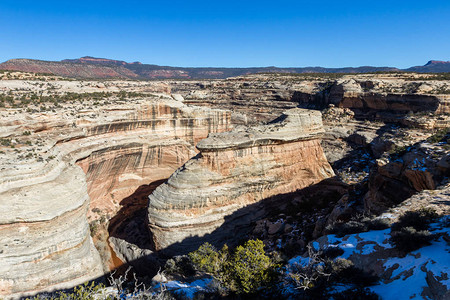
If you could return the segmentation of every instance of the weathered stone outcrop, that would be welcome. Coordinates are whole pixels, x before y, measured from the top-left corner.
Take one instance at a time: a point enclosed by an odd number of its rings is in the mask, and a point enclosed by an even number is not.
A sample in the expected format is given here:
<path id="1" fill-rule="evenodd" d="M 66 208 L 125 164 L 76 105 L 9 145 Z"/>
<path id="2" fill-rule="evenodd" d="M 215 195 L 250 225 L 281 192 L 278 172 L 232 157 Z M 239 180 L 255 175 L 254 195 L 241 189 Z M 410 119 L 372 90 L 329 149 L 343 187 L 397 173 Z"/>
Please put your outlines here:
<path id="1" fill-rule="evenodd" d="M 372 213 L 378 214 L 395 205 L 397 205 L 414 194 L 424 190 L 434 190 L 450 172 L 449 166 L 445 163 L 449 155 L 450 150 L 445 150 L 440 143 L 433 143 L 423 142 L 407 148 L 399 153 L 395 154 L 388 158 L 385 157 L 377 160 L 377 164 L 372 171 L 369 180 L 369 190 L 364 198 L 364 202 L 366 210 Z"/>
<path id="2" fill-rule="evenodd" d="M 430 244 L 423 245 L 408 253 L 399 250 L 391 240 L 392 234 L 391 229 L 379 230 L 350 234 L 340 237 L 334 235 L 325 235 L 309 244 L 316 250 L 323 251 L 328 248 L 342 249 L 342 254 L 338 255 L 337 260 L 344 259 L 349 260 L 355 267 L 379 278 L 379 282 L 367 288 L 376 293 L 383 299 L 450 299 L 450 289 L 449 276 L 450 272 L 448 250 L 449 231 L 447 223 L 448 215 L 437 220 L 428 230 L 435 236 Z M 297 257 L 289 261 L 293 264 L 300 262 L 307 263 L 307 257 Z M 393 217 L 392 213 L 382 219 Z M 394 219 L 398 217 L 399 212 L 395 210 L 396 215 Z M 447 206 L 444 199 L 443 206 Z M 445 200 L 448 201 L 448 192 Z"/>
<path id="3" fill-rule="evenodd" d="M 266 125 L 252 128 L 241 128 L 230 132 L 211 135 L 197 144 L 200 153 L 175 172 L 166 183 L 158 187 L 149 197 L 148 220 L 156 248 L 168 251 L 187 251 L 205 240 L 213 241 L 222 234 L 235 236 L 239 235 L 238 228 L 241 223 L 249 222 L 262 213 L 259 207 L 248 206 L 277 195 L 296 191 L 334 175 L 333 171 L 327 161 L 320 145 L 320 137 L 323 132 L 320 112 L 300 109 L 293 109 L 285 112 L 278 120 Z M 220 227 L 229 228 L 216 237 L 212 233 Z M 211 234 L 203 240 L 196 239 Z"/>
<path id="4" fill-rule="evenodd" d="M 17 297 L 50 290 L 68 288 L 103 275 L 102 262 L 90 236 L 88 213 L 91 197 L 90 217 L 96 218 L 100 217 L 93 210 L 112 217 L 119 208 L 120 197 L 127 196 L 140 186 L 168 176 L 195 153 L 194 144 L 212 132 L 230 130 L 230 114 L 222 110 L 189 107 L 177 101 L 166 99 L 162 100 L 154 99 L 132 99 L 125 103 L 80 110 L 67 107 L 61 112 L 34 113 L 9 110 L 0 112 L 2 120 L 0 130 L 2 141 L 0 156 L 0 234 L 2 241 L 0 248 L 0 297 Z"/>
<path id="5" fill-rule="evenodd" d="M 440 102 L 448 98 L 444 95 L 432 95 L 421 93 L 417 90 L 408 89 L 408 84 L 404 83 L 404 90 L 396 91 L 394 88 L 382 81 L 364 81 L 352 79 L 344 79 L 336 82 L 331 88 L 328 95 L 328 103 L 338 105 L 343 108 L 350 108 L 362 112 L 380 112 L 401 113 L 431 111 L 443 114 L 444 109 Z"/>
<path id="6" fill-rule="evenodd" d="M 446 115 L 450 110 L 450 99 L 447 80 L 431 80 L 427 76 L 421 77 L 416 74 L 395 74 L 345 75 L 337 79 L 327 78 L 327 76 L 303 76 L 288 74 L 259 74 L 232 78 L 225 81 L 171 82 L 172 90 L 182 95 L 185 102 L 229 109 L 234 112 L 234 121 L 253 123 L 269 121 L 285 110 L 296 107 L 323 109 L 332 104 L 339 108 L 352 110 L 358 119 L 370 119 L 400 123 L 414 127 L 430 129 L 445 127 L 450 121 Z M 243 112 L 246 118 L 240 117 Z"/>
<path id="7" fill-rule="evenodd" d="M 2 172 L 0 188 L 0 234 L 2 241 L 0 248 L 0 296 L 12 297 L 32 293 L 37 291 L 67 288 L 102 275 L 103 271 L 99 255 L 93 245 L 89 232 L 89 228 L 86 215 L 89 203 L 89 198 L 87 193 L 85 177 L 81 169 L 65 162 L 53 163 L 41 175 L 36 168 L 32 172 L 14 173 Z"/>
<path id="8" fill-rule="evenodd" d="M 226 131 L 231 128 L 229 113 L 221 110 L 211 110 L 188 107 L 176 101 L 165 101 L 158 104 L 151 104 L 127 115 L 123 121 L 89 127 L 90 133 L 96 135 L 108 135 L 117 137 L 121 140 L 108 144 L 87 153 L 84 158 L 79 159 L 77 164 L 81 166 L 87 175 L 88 191 L 91 198 L 91 208 L 100 208 L 103 212 L 116 213 L 119 207 L 119 201 L 133 193 L 141 185 L 167 178 L 178 168 L 196 153 L 194 146 L 198 141 L 206 137 L 208 133 Z"/>

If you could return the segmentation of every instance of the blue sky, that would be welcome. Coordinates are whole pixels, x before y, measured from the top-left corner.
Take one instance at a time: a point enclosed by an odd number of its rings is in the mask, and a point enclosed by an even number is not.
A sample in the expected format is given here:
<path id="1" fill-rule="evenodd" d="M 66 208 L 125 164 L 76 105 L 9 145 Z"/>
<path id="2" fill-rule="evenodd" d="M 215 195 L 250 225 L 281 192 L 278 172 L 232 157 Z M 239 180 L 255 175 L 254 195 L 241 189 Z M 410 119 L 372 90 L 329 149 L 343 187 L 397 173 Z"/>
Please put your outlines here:
<path id="1" fill-rule="evenodd" d="M 335 67 L 367 65 L 405 67 L 425 64 L 429 59 L 450 60 L 450 0 L 406 1 L 312 1 L 263 1 L 180 1 L 176 0 L 168 1 L 36 1 L 0 0 L 0 61 L 15 58 L 31 58 L 49 60 L 76 58 L 87 55 L 154 64 L 177 66 L 268 66 L 291 67 L 314 66 Z"/>

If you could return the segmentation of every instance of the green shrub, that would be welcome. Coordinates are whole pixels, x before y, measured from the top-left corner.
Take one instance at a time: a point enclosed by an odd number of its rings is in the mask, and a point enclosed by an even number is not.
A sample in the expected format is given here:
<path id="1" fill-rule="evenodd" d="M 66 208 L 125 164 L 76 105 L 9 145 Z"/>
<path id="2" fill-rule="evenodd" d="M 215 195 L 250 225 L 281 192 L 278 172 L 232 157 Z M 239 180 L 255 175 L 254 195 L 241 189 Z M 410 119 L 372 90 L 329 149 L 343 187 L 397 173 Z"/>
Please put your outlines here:
<path id="1" fill-rule="evenodd" d="M 243 245 L 236 248 L 231 256 L 226 245 L 218 252 L 215 247 L 208 243 L 203 244 L 198 250 L 192 252 L 188 255 L 197 270 L 210 274 L 222 284 L 226 288 L 230 291 L 240 294 L 247 294 L 256 292 L 260 288 L 265 286 L 273 279 L 275 265 L 272 261 L 270 257 L 265 254 L 263 241 L 257 240 L 249 240 Z"/>
<path id="2" fill-rule="evenodd" d="M 100 299 L 99 294 L 101 290 L 105 288 L 105 285 L 101 283 L 97 283 L 93 281 L 91 283 L 87 282 L 81 285 L 77 286 L 70 292 L 57 292 L 51 295 L 38 295 L 32 298 L 26 298 L 26 300 L 38 300 L 42 299 L 53 300 L 93 300 Z"/>
<path id="3" fill-rule="evenodd" d="M 203 272 L 218 276 L 219 274 L 223 272 L 224 267 L 229 255 L 228 252 L 228 246 L 225 244 L 222 249 L 223 250 L 217 251 L 215 247 L 208 243 L 203 243 L 197 250 L 190 253 L 188 255 L 196 269 Z"/>
<path id="4" fill-rule="evenodd" d="M 434 134 L 427 139 L 428 142 L 433 143 L 437 143 L 443 141 L 445 136 L 450 133 L 450 127 L 448 128 L 446 128 L 439 130 Z"/>
<path id="5" fill-rule="evenodd" d="M 11 143 L 11 139 L 3 138 L 0 139 L 0 144 L 3 146 L 9 146 L 13 145 Z"/>
<path id="6" fill-rule="evenodd" d="M 231 278 L 230 285 L 232 287 L 239 293 L 251 293 L 256 291 L 256 290 L 270 281 L 270 270 L 272 266 L 272 263 L 269 257 L 265 254 L 263 241 L 258 240 L 249 240 L 242 246 L 237 247 L 227 266 L 228 273 L 228 277 Z"/>
<path id="7" fill-rule="evenodd" d="M 361 287 L 374 285 L 378 282 L 379 278 L 372 274 L 359 268 L 355 267 L 352 261 L 346 259 L 338 258 L 332 262 L 332 275 L 330 279 L 331 281 L 339 283 L 344 283 Z"/>
<path id="8" fill-rule="evenodd" d="M 327 227 L 326 229 L 329 233 L 336 234 L 337 237 L 342 237 L 349 234 L 364 232 L 368 231 L 368 227 L 367 224 L 357 220 L 351 220 L 348 222 L 338 222 L 328 226 Z"/>
<path id="9" fill-rule="evenodd" d="M 389 228 L 391 224 L 390 220 L 386 218 L 377 218 L 367 221 L 366 225 L 367 224 L 369 230 L 383 230 Z"/>
<path id="10" fill-rule="evenodd" d="M 174 275 L 181 274 L 184 276 L 191 276 L 195 275 L 195 271 L 193 267 L 192 261 L 188 256 L 184 255 L 182 256 L 176 256 L 172 258 L 167 260 L 164 266 L 164 273 Z"/>
<path id="11" fill-rule="evenodd" d="M 429 224 L 437 219 L 438 215 L 434 209 L 428 208 L 422 208 L 415 211 L 409 211 L 402 215 L 397 222 L 392 225 L 390 242 L 399 250 L 406 253 L 416 250 L 424 246 L 429 245 L 434 236 L 428 230 Z"/>
<path id="12" fill-rule="evenodd" d="M 437 219 L 438 215 L 434 209 L 430 208 L 422 208 L 415 211 L 408 211 L 403 215 L 399 218 L 398 222 L 394 223 L 392 226 L 392 231 L 398 231 L 406 227 L 411 227 L 417 230 L 424 230 L 428 229 L 430 223 Z"/>
<path id="13" fill-rule="evenodd" d="M 404 227 L 397 231 L 392 231 L 390 241 L 397 249 L 406 253 L 416 250 L 424 246 L 429 245 L 431 240 L 433 239 L 433 235 L 427 230 L 418 230 L 412 227 Z"/>

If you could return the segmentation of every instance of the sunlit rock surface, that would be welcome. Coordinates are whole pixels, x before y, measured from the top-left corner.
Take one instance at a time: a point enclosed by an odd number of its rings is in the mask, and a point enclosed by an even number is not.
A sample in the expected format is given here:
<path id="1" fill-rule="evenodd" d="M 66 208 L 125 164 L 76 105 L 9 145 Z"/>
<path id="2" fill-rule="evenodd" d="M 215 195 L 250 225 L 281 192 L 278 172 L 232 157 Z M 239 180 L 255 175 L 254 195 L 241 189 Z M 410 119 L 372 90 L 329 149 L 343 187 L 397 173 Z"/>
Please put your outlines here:
<path id="1" fill-rule="evenodd" d="M 0 246 L 0 297 L 17 297 L 43 291 L 68 288 L 103 275 L 104 271 L 100 257 L 92 242 L 88 222 L 88 209 L 92 198 L 90 214 L 95 209 L 113 214 L 118 210 L 120 197 L 128 195 L 142 184 L 166 177 L 196 153 L 193 145 L 210 133 L 230 130 L 230 114 L 222 110 L 188 107 L 176 100 L 151 98 L 130 100 L 124 103 L 85 107 L 78 109 L 68 105 L 61 110 L 36 113 L 15 110 L 1 111 L 0 131 L 2 138 L 0 157 L 0 234 L 2 242 Z"/>
<path id="2" fill-rule="evenodd" d="M 233 235 L 238 234 L 236 224 L 248 222 L 258 215 L 258 208 L 247 211 L 246 207 L 259 201 L 273 196 L 292 192 L 318 182 L 335 174 L 327 161 L 320 145 L 320 137 L 323 132 L 320 112 L 300 109 L 291 109 L 271 124 L 250 128 L 241 128 L 225 133 L 211 135 L 197 144 L 200 153 L 175 172 L 166 183 L 158 187 L 150 196 L 148 215 L 149 223 L 156 248 L 171 251 L 188 249 L 199 245 L 196 238 L 212 233 L 221 226 L 229 228 L 222 234 Z M 213 233 L 210 239 L 216 239 Z"/>

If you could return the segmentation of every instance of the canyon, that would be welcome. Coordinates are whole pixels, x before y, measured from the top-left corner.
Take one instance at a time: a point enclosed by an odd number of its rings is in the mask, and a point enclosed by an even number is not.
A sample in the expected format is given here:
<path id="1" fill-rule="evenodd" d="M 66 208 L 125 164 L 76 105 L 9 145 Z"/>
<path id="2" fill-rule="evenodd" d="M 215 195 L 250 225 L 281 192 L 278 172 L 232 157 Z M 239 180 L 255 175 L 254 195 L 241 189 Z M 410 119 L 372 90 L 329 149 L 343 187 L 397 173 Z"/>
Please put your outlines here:
<path id="1" fill-rule="evenodd" d="M 235 130 L 220 134 L 212 134 L 197 144 L 200 153 L 180 168 L 162 185 L 157 188 L 150 196 L 148 215 L 149 224 L 157 250 L 170 248 L 172 254 L 181 253 L 194 250 L 200 246 L 201 242 L 222 239 L 222 244 L 228 240 L 231 232 L 236 236 L 244 234 L 244 230 L 239 227 L 256 219 L 258 215 L 264 214 L 255 207 L 251 212 L 240 209 L 273 196 L 293 192 L 335 175 L 327 161 L 320 145 L 320 136 L 323 132 L 320 112 L 297 109 L 292 109 L 287 111 L 280 117 L 280 121 L 257 127 Z M 211 234 L 220 227 L 220 232 Z M 195 237 L 204 237 L 195 241 Z"/>
<path id="2" fill-rule="evenodd" d="M 138 186 L 168 177 L 174 170 L 195 154 L 194 144 L 211 133 L 230 130 L 230 115 L 226 111 L 187 107 L 173 99 L 147 99 L 121 105 L 108 106 L 100 109 L 85 109 L 71 118 L 61 113 L 23 114 L 21 118 L 10 111 L 2 113 L 2 137 L 9 136 L 1 141 L 10 141 L 16 146 L 2 151 L 0 185 L 2 218 L 0 228 L 2 233 L 1 270 L 0 290 L 2 295 L 15 296 L 28 295 L 40 291 L 66 288 L 102 276 L 104 272 L 100 258 L 91 238 L 88 223 L 103 215 L 113 216 L 119 209 L 120 200 L 133 193 Z"/>
<path id="3" fill-rule="evenodd" d="M 0 296 L 17 298 L 39 292 L 64 289 L 103 276 L 121 264 L 146 261 L 158 270 L 159 255 L 172 256 L 193 250 L 206 241 L 219 245 L 236 242 L 252 233 L 276 249 L 280 236 L 303 250 L 308 242 L 327 233 L 326 227 L 336 221 L 348 221 L 349 215 L 364 212 L 380 214 L 394 207 L 418 192 L 422 195 L 444 184 L 450 169 L 448 162 L 449 152 L 445 139 L 431 142 L 433 134 L 449 127 L 450 110 L 449 81 L 429 74 L 365 74 L 328 76 L 281 74 L 262 74 L 241 76 L 220 80 L 175 80 L 153 81 L 111 80 L 74 80 L 51 75 L 6 71 L 0 81 L 1 103 L 0 144 L 0 233 L 3 242 L 0 248 Z M 129 76 L 123 69 L 123 73 L 99 73 L 98 78 Z M 441 199 L 435 209 L 447 215 L 446 201 Z M 301 228 L 302 237 L 295 236 L 292 228 Z M 95 62 L 109 68 L 111 62 Z M 114 66 L 124 67 L 119 60 Z"/>

